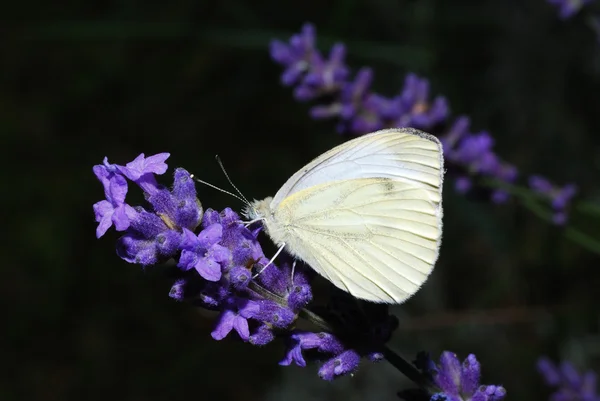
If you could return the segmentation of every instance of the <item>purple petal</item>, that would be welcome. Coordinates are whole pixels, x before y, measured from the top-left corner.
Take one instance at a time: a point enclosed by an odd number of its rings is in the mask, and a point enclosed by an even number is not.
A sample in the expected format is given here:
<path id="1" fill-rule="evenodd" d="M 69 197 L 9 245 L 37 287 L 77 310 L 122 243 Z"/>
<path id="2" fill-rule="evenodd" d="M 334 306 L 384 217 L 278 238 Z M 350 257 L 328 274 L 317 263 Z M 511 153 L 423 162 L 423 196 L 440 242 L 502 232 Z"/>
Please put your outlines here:
<path id="1" fill-rule="evenodd" d="M 195 249 L 199 242 L 197 235 L 195 234 L 190 230 L 186 228 L 183 228 L 183 232 L 180 246 L 182 249 L 191 250 Z"/>
<path id="2" fill-rule="evenodd" d="M 284 65 L 289 65 L 292 61 L 292 57 L 288 46 L 284 43 L 278 40 L 272 40 L 269 47 L 270 49 L 270 54 L 272 59 L 278 63 Z"/>
<path id="3" fill-rule="evenodd" d="M 306 362 L 302 354 L 302 350 L 298 344 L 297 344 L 287 350 L 284 360 L 279 362 L 279 365 L 284 366 L 289 366 L 293 361 L 297 366 L 306 367 Z"/>
<path id="4" fill-rule="evenodd" d="M 569 362 L 561 362 L 560 369 L 563 377 L 568 385 L 572 388 L 576 389 L 580 387 L 582 382 L 579 374 L 573 365 Z"/>
<path id="5" fill-rule="evenodd" d="M 130 225 L 130 220 L 128 214 L 127 208 L 131 206 L 125 204 L 121 204 L 115 208 L 112 217 L 112 222 L 114 223 L 116 231 L 124 231 L 128 229 Z"/>
<path id="6" fill-rule="evenodd" d="M 198 256 L 195 252 L 187 250 L 183 250 L 180 257 L 179 261 L 177 265 L 179 267 L 183 270 L 186 271 L 190 269 L 196 265 L 198 261 Z"/>
<path id="7" fill-rule="evenodd" d="M 543 357 L 538 360 L 537 364 L 537 368 L 539 372 L 543 377 L 546 383 L 550 386 L 558 386 L 561 382 L 560 374 L 555 366 L 548 358 Z"/>
<path id="8" fill-rule="evenodd" d="M 162 188 L 158 183 L 153 173 L 147 173 L 139 177 L 135 182 L 145 193 L 151 196 L 159 192 Z"/>
<path id="9" fill-rule="evenodd" d="M 107 197 L 107 199 L 116 206 L 124 203 L 125 198 L 128 190 L 127 182 L 123 176 L 119 175 L 114 175 L 109 181 L 109 188 L 108 186 L 109 194 Z"/>
<path id="10" fill-rule="evenodd" d="M 249 328 L 247 320 L 244 317 L 238 316 L 234 318 L 233 322 L 233 326 L 241 338 L 246 342 L 249 338 Z"/>
<path id="11" fill-rule="evenodd" d="M 472 184 L 471 180 L 467 177 L 461 176 L 463 177 L 457 177 L 455 181 L 455 187 L 456 191 L 462 194 L 463 194 L 469 191 L 472 185 Z"/>
<path id="12" fill-rule="evenodd" d="M 505 203 L 510 198 L 510 194 L 508 192 L 501 190 L 495 190 L 492 194 L 492 202 L 499 204 Z"/>
<path id="13" fill-rule="evenodd" d="M 226 310 L 221 313 L 218 322 L 216 326 L 211 335 L 214 339 L 218 341 L 223 339 L 230 333 L 234 326 L 234 321 L 237 315 L 232 311 Z"/>
<path id="14" fill-rule="evenodd" d="M 199 235 L 198 234 L 199 245 L 207 249 L 218 242 L 222 239 L 223 232 L 223 228 L 221 224 L 215 223 L 201 231 Z"/>
<path id="15" fill-rule="evenodd" d="M 156 174 L 160 175 L 166 173 L 168 166 L 164 161 L 171 155 L 168 153 L 161 153 L 145 158 L 144 152 L 131 162 L 126 164 L 125 168 L 120 168 L 120 171 L 128 178 L 132 181 L 136 181 L 145 174 Z"/>
<path id="16" fill-rule="evenodd" d="M 231 253 L 228 248 L 222 246 L 218 244 L 214 244 L 209 250 L 210 258 L 218 263 L 222 265 L 227 265 L 231 258 Z"/>
<path id="17" fill-rule="evenodd" d="M 546 195 L 552 192 L 553 188 L 552 184 L 545 178 L 537 175 L 534 175 L 529 178 L 529 184 L 532 189 L 537 192 L 541 194 L 545 194 Z"/>
<path id="18" fill-rule="evenodd" d="M 96 233 L 96 237 L 99 238 L 103 236 L 112 224 L 112 215 L 114 211 L 112 204 L 105 200 L 103 200 L 93 205 L 93 209 L 95 214 L 95 221 L 101 223 L 97 226 Z"/>
<path id="19" fill-rule="evenodd" d="M 202 277 L 209 281 L 217 282 L 221 277 L 221 266 L 215 261 L 207 257 L 203 257 L 198 259 L 194 267 Z"/>
<path id="20" fill-rule="evenodd" d="M 450 395 L 454 395 L 458 394 L 458 390 L 460 383 L 461 365 L 455 353 L 444 351 L 440 358 L 440 366 L 439 373 L 435 378 L 436 384 L 446 393 Z"/>
<path id="21" fill-rule="evenodd" d="M 481 367 L 474 354 L 470 354 L 464 361 L 462 365 L 461 374 L 461 388 L 463 395 L 472 395 L 478 389 L 481 373 Z"/>
<path id="22" fill-rule="evenodd" d="M 245 305 L 239 308 L 239 315 L 245 318 L 252 318 L 256 316 L 259 312 L 260 310 L 260 306 L 257 302 L 251 300 L 245 301 Z"/>
<path id="23" fill-rule="evenodd" d="M 108 195 L 110 191 L 108 189 L 110 185 L 110 179 L 109 179 L 112 175 L 104 165 L 94 165 L 93 167 L 93 171 L 94 173 L 98 179 L 102 184 L 105 191 L 106 198 Z"/>

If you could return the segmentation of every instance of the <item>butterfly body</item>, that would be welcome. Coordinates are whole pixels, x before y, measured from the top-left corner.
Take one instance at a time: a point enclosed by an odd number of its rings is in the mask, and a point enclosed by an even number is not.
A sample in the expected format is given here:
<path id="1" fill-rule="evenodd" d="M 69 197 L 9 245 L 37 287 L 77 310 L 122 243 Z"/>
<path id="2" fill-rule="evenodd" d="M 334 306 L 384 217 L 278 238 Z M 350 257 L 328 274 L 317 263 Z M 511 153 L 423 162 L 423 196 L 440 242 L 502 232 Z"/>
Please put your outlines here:
<path id="1" fill-rule="evenodd" d="M 287 251 L 307 264 L 339 288 L 359 298 L 382 303 L 401 303 L 415 293 L 428 277 L 437 259 L 441 236 L 443 160 L 439 140 L 414 129 L 393 129 L 380 131 L 351 140 L 321 155 L 291 177 L 275 196 L 253 202 L 247 210 L 247 216 L 252 219 L 262 219 L 267 235 L 278 245 L 284 244 Z"/>

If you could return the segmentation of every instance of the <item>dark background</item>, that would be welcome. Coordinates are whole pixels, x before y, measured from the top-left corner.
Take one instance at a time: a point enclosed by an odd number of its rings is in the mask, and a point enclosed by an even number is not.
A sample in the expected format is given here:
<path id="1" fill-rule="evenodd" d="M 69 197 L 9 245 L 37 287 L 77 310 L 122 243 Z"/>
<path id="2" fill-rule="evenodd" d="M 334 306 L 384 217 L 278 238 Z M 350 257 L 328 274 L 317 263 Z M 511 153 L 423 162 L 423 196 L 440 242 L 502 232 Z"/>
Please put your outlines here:
<path id="1" fill-rule="evenodd" d="M 0 283 L 4 312 L 0 358 L 6 372 L 0 376 L 0 400 L 187 400 L 192 399 L 259 400 L 353 399 L 394 400 L 396 391 L 411 384 L 385 362 L 375 365 L 364 363 L 356 376 L 327 383 L 317 378 L 316 367 L 279 367 L 284 345 L 276 342 L 263 350 L 230 338 L 218 343 L 210 337 L 214 317 L 168 298 L 169 282 L 156 272 L 122 262 L 114 253 L 115 231 L 96 241 L 92 204 L 104 197 L 91 169 L 107 155 L 112 163 L 125 164 L 140 153 L 170 152 L 169 167 L 181 166 L 215 185 L 228 186 L 213 156 L 219 153 L 231 177 L 249 199 L 272 195 L 287 178 L 310 159 L 342 141 L 333 122 L 311 121 L 307 105 L 298 103 L 279 82 L 280 68 L 269 59 L 268 44 L 273 37 L 286 40 L 307 21 L 314 22 L 323 51 L 337 40 L 348 44 L 350 67 L 373 66 L 375 73 L 374 90 L 392 97 L 401 87 L 406 73 L 415 72 L 431 80 L 432 93 L 446 95 L 453 113 L 470 115 L 474 131 L 489 129 L 502 158 L 516 165 L 523 176 L 539 172 L 560 183 L 577 182 L 581 199 L 598 200 L 600 67 L 599 46 L 583 14 L 567 22 L 558 21 L 555 9 L 544 1 L 353 0 L 288 2 L 227 0 L 144 3 L 131 0 L 114 2 L 15 3 L 11 7 L 28 22 L 2 24 L 0 111 L 5 186 L 2 201 L 5 274 Z M 450 177 L 445 188 L 445 230 L 441 258 L 431 279 L 417 295 L 393 311 L 401 320 L 391 346 L 410 360 L 418 350 L 428 350 L 435 356 L 448 348 L 463 357 L 474 352 L 483 364 L 483 383 L 505 385 L 509 399 L 547 399 L 549 392 L 534 369 L 540 354 L 573 361 L 579 368 L 600 368 L 599 314 L 600 270 L 597 256 L 565 238 L 562 230 L 538 219 L 516 201 L 500 206 L 455 194 Z M 198 193 L 205 207 L 241 209 L 241 203 L 203 186 Z M 595 219 L 574 216 L 573 223 L 596 238 L 600 232 Z"/>

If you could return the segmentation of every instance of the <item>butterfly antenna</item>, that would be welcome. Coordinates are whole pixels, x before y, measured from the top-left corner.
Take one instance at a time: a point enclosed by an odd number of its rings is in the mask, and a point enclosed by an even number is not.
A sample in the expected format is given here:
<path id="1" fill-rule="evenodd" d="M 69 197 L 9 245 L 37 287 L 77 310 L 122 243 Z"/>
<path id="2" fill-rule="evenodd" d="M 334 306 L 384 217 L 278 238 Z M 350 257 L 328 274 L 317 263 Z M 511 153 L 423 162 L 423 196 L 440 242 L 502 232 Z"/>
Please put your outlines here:
<path id="1" fill-rule="evenodd" d="M 251 205 L 251 204 L 234 184 L 230 178 L 224 167 L 223 163 L 218 155 L 215 156 L 215 157 L 218 163 L 227 179 L 230 184 L 237 192 L 241 198 L 241 199 L 239 197 L 237 198 L 243 201 L 249 206 Z"/>
<path id="2" fill-rule="evenodd" d="M 192 174 L 190 174 L 190 177 L 194 179 L 196 181 L 207 186 L 212 188 L 229 195 L 243 202 L 248 203 L 246 199 L 245 198 L 241 198 L 235 194 L 218 187 L 205 181 L 199 179 Z"/>

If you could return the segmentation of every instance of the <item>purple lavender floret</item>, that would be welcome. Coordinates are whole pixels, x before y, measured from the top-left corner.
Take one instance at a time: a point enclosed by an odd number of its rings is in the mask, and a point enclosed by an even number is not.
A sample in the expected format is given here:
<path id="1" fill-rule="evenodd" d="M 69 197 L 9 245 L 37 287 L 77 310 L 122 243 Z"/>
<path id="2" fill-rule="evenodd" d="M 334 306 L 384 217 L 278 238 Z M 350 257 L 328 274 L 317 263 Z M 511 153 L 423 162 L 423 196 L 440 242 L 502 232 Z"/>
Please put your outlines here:
<path id="1" fill-rule="evenodd" d="M 182 250 L 178 265 L 184 272 L 194 267 L 200 275 L 205 279 L 211 281 L 216 281 L 220 280 L 223 266 L 227 264 L 231 258 L 231 252 L 225 247 L 219 244 L 222 238 L 223 227 L 220 224 L 216 223 L 207 227 L 196 236 L 188 230 L 183 233 L 186 240 L 182 242 Z"/>
<path id="2" fill-rule="evenodd" d="M 323 363 L 318 374 L 322 379 L 330 381 L 337 377 L 356 371 L 359 365 L 362 356 L 354 349 L 346 349 L 343 343 L 339 341 L 336 337 L 328 333 L 320 333 L 298 332 L 290 336 L 291 344 L 285 357 L 279 364 L 287 367 L 293 363 L 302 367 L 306 366 L 306 361 L 302 351 L 308 351 L 315 350 L 321 353 L 333 355 L 330 359 Z"/>
<path id="3" fill-rule="evenodd" d="M 242 340 L 247 341 L 250 335 L 249 328 L 248 319 L 255 317 L 260 312 L 261 308 L 257 301 L 235 297 L 229 297 L 224 303 L 224 309 L 219 318 L 216 326 L 211 335 L 216 340 L 220 340 L 226 337 L 232 329 L 235 329 Z"/>
<path id="4" fill-rule="evenodd" d="M 592 371 L 587 371 L 581 375 L 570 362 L 565 361 L 556 366 L 549 358 L 543 357 L 537 361 L 537 367 L 539 372 L 548 386 L 555 388 L 555 392 L 549 397 L 553 401 L 600 401 L 600 395 L 597 388 L 597 375 Z"/>
<path id="5" fill-rule="evenodd" d="M 568 210 L 570 202 L 577 192 L 577 187 L 573 184 L 568 184 L 562 187 L 559 187 L 553 184 L 547 179 L 540 176 L 534 175 L 529 178 L 529 185 L 531 189 L 549 201 L 553 209 L 553 215 L 552 219 L 555 225 L 564 225 L 568 219 Z"/>
<path id="6" fill-rule="evenodd" d="M 572 17 L 576 14 L 587 4 L 592 2 L 594 0 L 547 0 L 550 4 L 554 5 L 558 8 L 558 12 L 559 18 L 564 20 L 568 19 Z"/>
<path id="7" fill-rule="evenodd" d="M 126 180 L 119 172 L 116 165 L 109 164 L 107 158 L 105 157 L 103 164 L 94 166 L 93 172 L 103 185 L 106 199 L 98 202 L 93 205 L 96 220 L 99 224 L 96 231 L 97 238 L 102 237 L 110 227 L 114 224 L 116 231 L 125 231 L 129 226 L 130 220 L 134 213 L 132 207 L 124 203 L 128 188 Z"/>
<path id="8" fill-rule="evenodd" d="M 440 357 L 439 363 L 435 364 L 426 353 L 420 353 L 417 357 L 415 364 L 439 389 L 440 391 L 432 396 L 430 400 L 435 401 L 447 400 L 450 401 L 501 401 L 506 395 L 506 391 L 503 386 L 491 385 L 480 385 L 481 367 L 475 356 L 471 354 L 461 363 L 456 354 L 445 350 Z"/>

